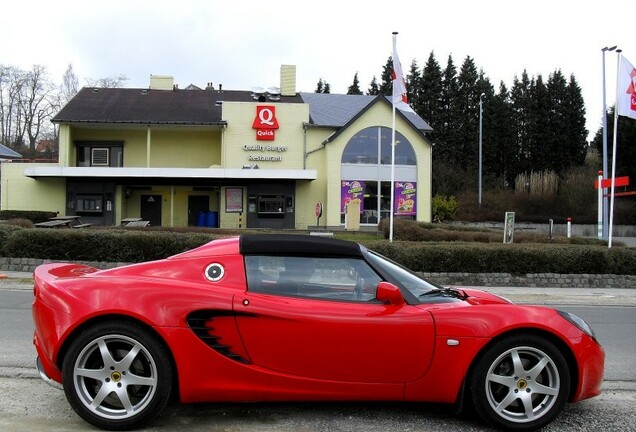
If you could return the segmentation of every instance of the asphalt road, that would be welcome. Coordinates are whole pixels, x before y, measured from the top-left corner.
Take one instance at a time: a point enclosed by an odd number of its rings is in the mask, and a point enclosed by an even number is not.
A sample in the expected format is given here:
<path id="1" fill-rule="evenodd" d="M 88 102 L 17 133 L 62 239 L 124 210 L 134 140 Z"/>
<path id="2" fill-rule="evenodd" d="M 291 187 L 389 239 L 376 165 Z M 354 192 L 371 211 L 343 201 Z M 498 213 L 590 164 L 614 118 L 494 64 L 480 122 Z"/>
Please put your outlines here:
<path id="1" fill-rule="evenodd" d="M 476 419 L 456 417 L 450 407 L 431 404 L 338 403 L 301 403 L 277 404 L 205 404 L 168 407 L 147 431 L 162 431 L 179 429 L 183 431 L 378 431 L 396 430 L 407 431 L 485 431 L 489 429 Z M 598 430 L 629 431 L 636 430 L 636 415 L 633 408 L 636 404 L 636 327 L 636 290 L 591 290 L 551 291 L 550 296 L 542 289 L 497 288 L 493 290 L 521 303 L 549 304 L 574 313 L 585 319 L 595 331 L 607 354 L 604 392 L 600 397 L 567 406 L 563 414 L 544 431 L 594 431 Z M 32 295 L 28 279 L 17 285 L 0 284 L 0 416 L 0 431 L 80 431 L 93 429 L 74 414 L 61 391 L 48 386 L 37 377 L 33 367 L 35 353 L 31 343 L 33 328 L 30 309 Z"/>

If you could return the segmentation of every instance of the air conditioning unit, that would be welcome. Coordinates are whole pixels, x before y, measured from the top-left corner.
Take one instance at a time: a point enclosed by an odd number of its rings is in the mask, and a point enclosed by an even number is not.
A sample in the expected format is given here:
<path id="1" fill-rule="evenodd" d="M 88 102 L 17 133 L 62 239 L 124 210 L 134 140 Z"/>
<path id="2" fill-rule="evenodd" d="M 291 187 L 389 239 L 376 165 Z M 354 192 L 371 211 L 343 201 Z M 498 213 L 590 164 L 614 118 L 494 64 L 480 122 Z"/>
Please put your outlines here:
<path id="1" fill-rule="evenodd" d="M 93 148 L 91 151 L 91 166 L 109 166 L 109 148 Z"/>

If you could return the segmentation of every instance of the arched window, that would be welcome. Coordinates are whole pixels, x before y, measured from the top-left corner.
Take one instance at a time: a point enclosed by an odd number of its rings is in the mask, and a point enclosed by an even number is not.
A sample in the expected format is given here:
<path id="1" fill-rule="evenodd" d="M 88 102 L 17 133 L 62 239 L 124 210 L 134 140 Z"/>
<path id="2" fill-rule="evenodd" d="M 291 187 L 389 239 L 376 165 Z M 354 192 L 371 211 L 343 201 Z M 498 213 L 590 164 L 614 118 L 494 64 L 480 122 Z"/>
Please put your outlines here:
<path id="1" fill-rule="evenodd" d="M 391 186 L 391 170 L 392 134 L 391 128 L 375 126 L 363 129 L 354 135 L 345 146 L 341 160 L 341 224 L 345 219 L 345 206 L 352 201 L 360 203 L 361 224 L 377 224 L 379 220 L 390 216 L 391 194 L 394 196 L 394 213 L 397 217 L 415 219 L 416 215 L 417 159 L 412 145 L 402 134 L 396 131 L 395 162 L 396 167 L 393 190 Z"/>
<path id="2" fill-rule="evenodd" d="M 379 159 L 381 165 L 391 165 L 391 144 L 392 132 L 390 128 L 384 127 L 369 127 L 355 134 L 348 142 L 343 152 L 341 162 L 351 164 L 378 164 Z M 396 131 L 395 165 L 417 165 L 415 153 L 411 144 L 402 134 Z"/>

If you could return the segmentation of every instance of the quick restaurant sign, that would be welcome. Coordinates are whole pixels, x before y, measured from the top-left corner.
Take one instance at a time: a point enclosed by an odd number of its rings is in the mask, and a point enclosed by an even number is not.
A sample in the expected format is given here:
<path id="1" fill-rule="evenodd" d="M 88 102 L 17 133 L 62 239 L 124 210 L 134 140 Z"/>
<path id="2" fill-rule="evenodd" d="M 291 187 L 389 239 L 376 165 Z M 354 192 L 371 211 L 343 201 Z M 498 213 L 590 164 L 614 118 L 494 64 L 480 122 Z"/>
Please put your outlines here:
<path id="1" fill-rule="evenodd" d="M 256 115 L 253 122 L 252 128 L 256 130 L 256 140 L 264 140 L 273 141 L 275 138 L 275 130 L 279 128 L 279 126 L 275 112 L 275 106 L 271 105 L 260 105 L 256 107 Z"/>

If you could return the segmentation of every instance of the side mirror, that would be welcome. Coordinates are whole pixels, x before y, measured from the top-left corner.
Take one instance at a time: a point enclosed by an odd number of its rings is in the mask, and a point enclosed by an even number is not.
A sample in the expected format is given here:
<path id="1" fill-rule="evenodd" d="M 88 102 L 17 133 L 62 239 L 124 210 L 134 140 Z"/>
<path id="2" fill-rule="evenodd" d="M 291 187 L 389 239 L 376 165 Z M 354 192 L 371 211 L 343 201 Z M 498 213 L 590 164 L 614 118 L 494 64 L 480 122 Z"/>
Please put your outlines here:
<path id="1" fill-rule="evenodd" d="M 406 303 L 401 293 L 400 289 L 396 286 L 388 282 L 383 281 L 378 284 L 376 292 L 376 297 L 378 301 L 391 305 L 396 306 L 400 306 Z"/>

